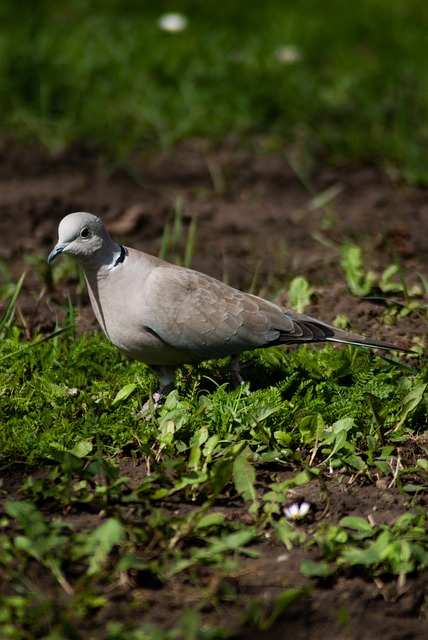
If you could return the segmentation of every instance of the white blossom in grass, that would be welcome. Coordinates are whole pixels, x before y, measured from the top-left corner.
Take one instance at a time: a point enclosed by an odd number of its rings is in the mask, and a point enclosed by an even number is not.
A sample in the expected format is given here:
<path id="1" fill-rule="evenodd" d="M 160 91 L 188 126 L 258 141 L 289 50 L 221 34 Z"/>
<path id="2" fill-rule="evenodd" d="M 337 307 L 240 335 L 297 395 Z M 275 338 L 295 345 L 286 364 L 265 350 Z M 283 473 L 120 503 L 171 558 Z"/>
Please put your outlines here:
<path id="1" fill-rule="evenodd" d="M 175 13 L 166 13 L 161 16 L 158 20 L 158 27 L 163 30 L 172 33 L 177 33 L 182 31 L 186 29 L 188 24 L 188 20 L 183 14 Z"/>
<path id="2" fill-rule="evenodd" d="M 300 521 L 305 519 L 311 511 L 313 507 L 311 503 L 306 501 L 302 501 L 293 503 L 283 509 L 283 513 L 288 520 L 296 521 Z"/>
<path id="3" fill-rule="evenodd" d="M 63 387 L 64 392 L 68 394 L 69 395 L 74 396 L 78 394 L 79 393 L 79 389 L 75 387 L 71 387 L 71 388 L 64 384 Z"/>
<path id="4" fill-rule="evenodd" d="M 290 44 L 285 46 L 277 48 L 275 52 L 275 56 L 281 63 L 286 64 L 295 64 L 301 61 L 303 57 L 302 51 L 295 45 Z"/>

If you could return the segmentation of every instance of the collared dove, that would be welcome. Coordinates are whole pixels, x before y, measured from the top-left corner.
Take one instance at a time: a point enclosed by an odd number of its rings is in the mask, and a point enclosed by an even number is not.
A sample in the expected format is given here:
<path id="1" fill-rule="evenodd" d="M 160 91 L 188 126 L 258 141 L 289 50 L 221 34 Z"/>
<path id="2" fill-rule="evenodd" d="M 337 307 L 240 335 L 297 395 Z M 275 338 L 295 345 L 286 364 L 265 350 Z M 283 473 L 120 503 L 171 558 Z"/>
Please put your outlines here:
<path id="1" fill-rule="evenodd" d="M 161 385 L 159 392 L 161 396 L 174 387 L 176 366 L 232 355 L 232 374 L 237 382 L 241 382 L 238 357 L 241 352 L 265 347 L 309 342 L 337 342 L 391 350 L 410 351 L 396 345 L 340 330 L 318 320 L 279 306 L 254 295 L 244 293 L 200 272 L 170 264 L 156 257 L 115 243 L 110 237 L 101 220 L 91 213 L 78 212 L 67 215 L 60 223 L 57 243 L 47 259 L 50 264 L 60 253 L 71 254 L 83 268 L 94 313 L 102 329 L 111 342 L 125 354 L 148 365 L 157 375 Z"/>

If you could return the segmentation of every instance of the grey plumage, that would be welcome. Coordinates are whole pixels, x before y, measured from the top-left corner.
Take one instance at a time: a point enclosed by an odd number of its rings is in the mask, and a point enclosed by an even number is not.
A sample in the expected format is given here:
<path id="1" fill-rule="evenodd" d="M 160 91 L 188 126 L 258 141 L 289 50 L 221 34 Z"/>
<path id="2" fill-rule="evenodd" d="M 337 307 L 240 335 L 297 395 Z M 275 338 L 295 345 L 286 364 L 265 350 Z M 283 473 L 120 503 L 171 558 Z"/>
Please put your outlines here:
<path id="1" fill-rule="evenodd" d="M 258 348 L 307 342 L 340 342 L 376 348 L 409 351 L 403 347 L 340 330 L 318 320 L 281 307 L 256 296 L 241 292 L 204 274 L 168 263 L 148 254 L 119 245 L 111 239 L 100 219 L 90 213 L 78 212 L 66 216 L 59 225 L 58 242 L 48 257 L 49 264 L 61 253 L 72 254 L 83 268 L 93 310 L 102 329 L 113 344 L 125 354 L 150 366 L 157 374 L 164 392 L 173 386 L 176 366 L 183 364 L 228 356 L 237 357 L 241 352 Z"/>

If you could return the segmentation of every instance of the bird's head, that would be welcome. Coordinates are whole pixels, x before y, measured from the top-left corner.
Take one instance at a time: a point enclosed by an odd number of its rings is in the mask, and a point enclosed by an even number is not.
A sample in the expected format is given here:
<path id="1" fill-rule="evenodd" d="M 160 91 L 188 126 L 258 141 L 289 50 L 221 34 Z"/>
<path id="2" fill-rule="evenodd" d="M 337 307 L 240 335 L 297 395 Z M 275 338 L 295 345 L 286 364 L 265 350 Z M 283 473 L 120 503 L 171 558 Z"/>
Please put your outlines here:
<path id="1" fill-rule="evenodd" d="M 72 255 L 80 262 L 85 262 L 93 259 L 104 250 L 108 250 L 113 243 L 100 219 L 96 216 L 92 214 L 84 212 L 76 212 L 68 215 L 61 220 L 58 230 L 58 241 L 48 257 L 48 263 L 51 263 L 58 255 L 63 253 Z"/>

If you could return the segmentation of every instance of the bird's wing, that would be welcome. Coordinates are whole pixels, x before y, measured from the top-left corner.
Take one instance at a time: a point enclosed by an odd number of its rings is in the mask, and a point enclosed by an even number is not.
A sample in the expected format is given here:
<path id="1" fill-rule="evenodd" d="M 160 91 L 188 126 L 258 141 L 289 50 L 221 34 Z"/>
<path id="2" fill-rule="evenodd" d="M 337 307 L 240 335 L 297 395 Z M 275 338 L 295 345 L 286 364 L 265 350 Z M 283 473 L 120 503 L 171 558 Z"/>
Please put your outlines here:
<path id="1" fill-rule="evenodd" d="M 207 359 L 237 354 L 243 351 L 277 345 L 328 341 L 349 343 L 388 349 L 407 350 L 394 345 L 337 329 L 314 318 L 281 307 L 256 296 L 241 292 L 202 273 L 162 263 L 151 270 L 145 285 L 146 320 L 150 329 L 166 344 L 187 352 L 194 359 Z"/>
<path id="2" fill-rule="evenodd" d="M 190 270 L 172 266 L 160 266 L 152 270 L 145 284 L 144 302 L 146 309 L 146 321 L 150 329 L 154 332 L 165 342 L 179 349 L 188 350 L 196 358 L 214 358 L 238 353 L 275 343 L 281 335 L 295 331 L 295 322 L 283 314 L 281 308 L 260 298 L 238 291 L 206 275 Z"/>

